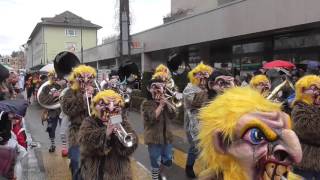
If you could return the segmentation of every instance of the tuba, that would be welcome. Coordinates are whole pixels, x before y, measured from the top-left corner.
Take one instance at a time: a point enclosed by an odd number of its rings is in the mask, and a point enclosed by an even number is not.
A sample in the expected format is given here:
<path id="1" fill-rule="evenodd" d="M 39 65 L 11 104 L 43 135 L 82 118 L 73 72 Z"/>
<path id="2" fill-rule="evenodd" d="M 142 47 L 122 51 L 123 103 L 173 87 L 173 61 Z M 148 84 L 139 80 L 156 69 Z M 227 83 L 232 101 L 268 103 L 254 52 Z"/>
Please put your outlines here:
<path id="1" fill-rule="evenodd" d="M 73 68 L 80 64 L 80 62 L 78 58 L 73 53 L 65 51 L 61 52 L 55 57 L 53 64 L 54 62 L 54 69 L 58 77 L 59 78 L 63 78 L 70 74 Z M 60 91 L 60 96 L 57 98 L 56 99 L 53 104 L 44 104 L 46 103 L 40 101 L 39 98 L 42 92 L 43 93 L 44 86 L 45 87 L 49 85 L 49 81 L 46 81 L 45 83 L 41 85 L 37 93 L 37 95 L 38 103 L 42 106 L 47 109 L 56 109 L 60 107 L 59 99 L 60 100 L 61 99 L 68 88 L 62 89 L 62 87 L 59 87 L 61 88 L 57 91 Z M 51 90 L 54 91 L 54 89 Z"/>
<path id="2" fill-rule="evenodd" d="M 269 100 L 276 101 L 277 97 L 277 95 L 284 87 L 288 86 L 292 89 L 295 90 L 294 85 L 290 81 L 287 76 L 286 79 L 280 84 L 274 88 L 272 92 L 268 95 L 267 99 Z"/>

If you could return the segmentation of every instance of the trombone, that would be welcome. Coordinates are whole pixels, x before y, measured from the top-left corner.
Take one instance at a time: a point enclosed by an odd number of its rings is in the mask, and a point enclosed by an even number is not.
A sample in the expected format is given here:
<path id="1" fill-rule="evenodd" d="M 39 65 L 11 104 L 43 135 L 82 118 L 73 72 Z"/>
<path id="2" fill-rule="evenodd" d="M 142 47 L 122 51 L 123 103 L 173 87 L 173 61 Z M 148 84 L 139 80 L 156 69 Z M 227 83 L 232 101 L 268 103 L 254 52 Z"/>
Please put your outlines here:
<path id="1" fill-rule="evenodd" d="M 172 105 L 176 108 L 178 108 L 182 106 L 182 97 L 183 99 L 182 93 L 178 93 L 180 92 L 174 90 L 175 84 L 172 78 L 171 78 L 167 84 L 166 85 L 166 89 L 165 98 L 171 102 L 171 106 Z"/>
<path id="2" fill-rule="evenodd" d="M 269 94 L 267 98 L 268 100 L 272 100 L 275 101 L 277 97 L 276 97 L 279 92 L 286 86 L 289 85 L 290 88 L 294 90 L 295 90 L 294 85 L 290 81 L 286 75 L 286 78 L 282 83 L 275 87 L 273 91 Z"/>

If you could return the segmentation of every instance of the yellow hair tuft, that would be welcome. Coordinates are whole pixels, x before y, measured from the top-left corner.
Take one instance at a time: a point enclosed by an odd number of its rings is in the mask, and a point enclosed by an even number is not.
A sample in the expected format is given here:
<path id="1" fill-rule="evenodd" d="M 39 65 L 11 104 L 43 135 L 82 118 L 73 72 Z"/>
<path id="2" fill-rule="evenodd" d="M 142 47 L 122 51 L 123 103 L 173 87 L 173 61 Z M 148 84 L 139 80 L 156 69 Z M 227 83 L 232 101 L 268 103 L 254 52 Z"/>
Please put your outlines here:
<path id="1" fill-rule="evenodd" d="M 270 83 L 270 80 L 266 77 L 268 76 L 262 75 L 257 75 L 253 77 L 252 78 L 250 81 L 250 83 L 249 83 L 252 88 L 256 88 L 254 87 L 256 86 L 260 83 L 262 82 L 265 83 Z"/>
<path id="2" fill-rule="evenodd" d="M 200 64 L 199 64 L 193 69 L 188 73 L 188 77 L 190 82 L 195 85 L 198 85 L 200 83 L 199 80 L 200 79 L 195 78 L 194 75 L 195 74 L 199 72 L 205 72 L 209 74 L 209 75 L 213 72 L 213 68 L 210 66 L 206 65 L 201 62 Z"/>
<path id="3" fill-rule="evenodd" d="M 235 127 L 240 117 L 248 113 L 259 111 L 264 112 L 281 111 L 281 104 L 268 101 L 258 92 L 249 87 L 236 87 L 227 90 L 225 93 L 219 96 L 205 107 L 201 109 L 199 113 L 200 129 L 198 137 L 199 141 L 199 147 L 201 150 L 200 159 L 205 163 L 209 170 L 215 173 L 223 172 L 224 176 L 224 179 L 240 180 L 244 179 L 248 179 L 248 176 L 242 168 L 234 158 L 226 154 L 221 154 L 214 149 L 213 142 L 214 142 L 213 135 L 216 132 L 221 132 L 225 139 L 233 140 L 234 136 Z"/>

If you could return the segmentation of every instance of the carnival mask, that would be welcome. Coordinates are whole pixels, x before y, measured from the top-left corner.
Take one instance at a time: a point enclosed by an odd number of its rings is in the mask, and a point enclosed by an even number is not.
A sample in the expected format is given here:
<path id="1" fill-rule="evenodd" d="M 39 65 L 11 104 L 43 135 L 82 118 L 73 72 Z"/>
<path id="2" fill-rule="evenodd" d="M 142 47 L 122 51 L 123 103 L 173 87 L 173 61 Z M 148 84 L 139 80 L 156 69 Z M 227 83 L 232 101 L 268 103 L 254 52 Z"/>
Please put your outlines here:
<path id="1" fill-rule="evenodd" d="M 97 113 L 98 118 L 106 125 L 109 122 L 110 118 L 119 115 L 121 115 L 121 109 L 122 111 L 121 105 L 121 101 L 111 97 L 104 97 L 104 98 L 99 100 L 97 104 L 95 106 Z"/>
<path id="2" fill-rule="evenodd" d="M 223 92 L 227 89 L 235 86 L 235 82 L 234 77 L 230 76 L 219 76 L 213 81 L 209 81 L 208 84 L 209 88 L 214 90 L 218 93 L 222 93 Z"/>
<path id="3" fill-rule="evenodd" d="M 264 82 L 260 82 L 256 85 L 255 86 L 255 87 L 262 95 L 267 96 L 271 88 L 271 86 L 270 82 L 266 81 L 262 81 Z"/>
<path id="4" fill-rule="evenodd" d="M 95 77 L 94 76 L 93 74 L 89 73 L 83 73 L 78 75 L 77 74 L 76 79 L 82 89 L 86 88 L 87 86 L 91 86 Z"/>
<path id="5" fill-rule="evenodd" d="M 194 74 L 194 77 L 199 80 L 200 84 L 199 82 L 199 86 L 202 88 L 205 88 L 208 81 L 209 75 L 209 73 L 207 72 L 198 72 Z"/>
<path id="6" fill-rule="evenodd" d="M 309 96 L 311 96 L 311 97 L 313 100 L 313 104 L 317 106 L 320 106 L 320 90 L 319 86 L 318 86 L 314 84 L 312 85 L 308 88 L 305 88 L 303 91 L 303 93 Z"/>
<path id="7" fill-rule="evenodd" d="M 302 151 L 297 136 L 291 129 L 291 124 L 289 116 L 282 112 L 253 112 L 244 115 L 240 118 L 235 127 L 235 137 L 231 140 L 227 142 L 221 138 L 219 133 L 216 134 L 215 148 L 235 158 L 247 174 L 251 180 L 275 180 L 285 178 L 287 177 L 290 167 L 293 163 L 300 163 L 302 156 Z"/>
<path id="8" fill-rule="evenodd" d="M 153 99 L 157 101 L 161 100 L 164 97 L 165 87 L 166 86 L 165 83 L 155 82 L 156 83 L 152 83 L 150 86 L 149 90 L 151 94 Z"/>

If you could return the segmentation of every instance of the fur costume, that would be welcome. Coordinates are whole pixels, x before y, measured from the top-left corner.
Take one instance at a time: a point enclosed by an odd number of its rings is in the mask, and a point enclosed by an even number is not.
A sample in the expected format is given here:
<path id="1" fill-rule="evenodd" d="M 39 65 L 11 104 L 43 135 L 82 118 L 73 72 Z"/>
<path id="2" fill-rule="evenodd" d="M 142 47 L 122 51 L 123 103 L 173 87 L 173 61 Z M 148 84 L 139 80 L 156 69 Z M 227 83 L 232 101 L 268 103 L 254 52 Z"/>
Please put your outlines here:
<path id="1" fill-rule="evenodd" d="M 199 113 L 200 123 L 200 132 L 198 137 L 200 141 L 199 146 L 201 153 L 200 157 L 206 165 L 207 170 L 201 173 L 201 179 L 211 180 L 222 179 L 229 180 L 280 179 L 281 176 L 286 176 L 288 167 L 280 165 L 284 162 L 288 163 L 287 165 L 294 163 L 298 163 L 301 159 L 301 150 L 299 142 L 295 134 L 291 129 L 291 122 L 289 116 L 281 111 L 281 104 L 271 102 L 267 100 L 257 92 L 248 87 L 237 87 L 229 89 L 223 94 L 219 96 L 205 107 L 201 109 Z M 281 158 L 278 157 L 280 152 L 286 155 Z M 275 167 L 271 170 L 269 167 Z"/>
<path id="2" fill-rule="evenodd" d="M 144 134 L 145 144 L 171 144 L 173 140 L 172 127 L 171 120 L 175 118 L 176 114 L 176 112 L 175 111 L 171 111 L 170 108 L 165 107 L 165 108 L 158 118 L 158 120 L 156 119 L 156 115 L 155 111 L 158 106 L 156 102 L 152 100 L 147 100 L 149 101 L 145 101 L 142 105 L 142 111 L 144 122 Z"/>
<path id="3" fill-rule="evenodd" d="M 314 85 L 320 89 L 320 77 L 313 75 L 309 75 L 302 78 L 296 83 L 295 87 L 296 91 L 296 95 L 293 110 L 292 109 L 293 128 L 297 135 L 301 143 L 303 154 L 302 162 L 295 167 L 300 170 L 309 171 L 313 171 L 320 172 L 320 135 L 319 131 L 320 127 L 320 110 L 319 106 L 314 105 L 314 97 L 305 93 L 305 90 L 311 86 Z"/>
<path id="4" fill-rule="evenodd" d="M 98 112 L 95 110 L 95 106 L 100 100 L 104 100 L 105 97 L 112 97 L 116 99 L 116 101 L 121 101 L 121 106 L 123 106 L 123 100 L 120 95 L 111 90 L 107 90 L 98 93 L 93 99 L 92 103 L 92 107 L 93 117 L 88 117 L 82 124 L 79 133 L 79 138 L 81 157 L 81 164 L 80 171 L 82 180 L 132 180 L 132 172 L 130 160 L 130 157 L 136 149 L 138 145 L 138 139 L 137 135 L 134 131 L 124 115 L 123 116 L 123 122 L 121 123 L 123 127 L 128 133 L 132 133 L 134 137 L 134 145 L 131 147 L 126 147 L 120 142 L 118 138 L 115 134 L 111 134 L 111 137 L 108 138 L 106 132 L 106 127 L 103 123 L 97 116 Z"/>
<path id="5" fill-rule="evenodd" d="M 78 83 L 77 78 L 78 77 L 84 74 L 89 74 L 92 78 L 96 78 L 96 73 L 95 69 L 89 66 L 84 65 L 80 65 L 73 69 L 73 70 L 68 79 L 69 79 L 71 86 L 65 93 L 61 100 L 60 99 L 61 107 L 62 111 L 68 116 L 71 123 L 69 127 L 69 137 L 68 141 L 70 147 L 76 145 L 78 145 L 77 138 L 79 129 L 82 122 L 88 115 L 87 104 L 86 104 L 84 95 L 81 93 L 79 81 Z"/>

